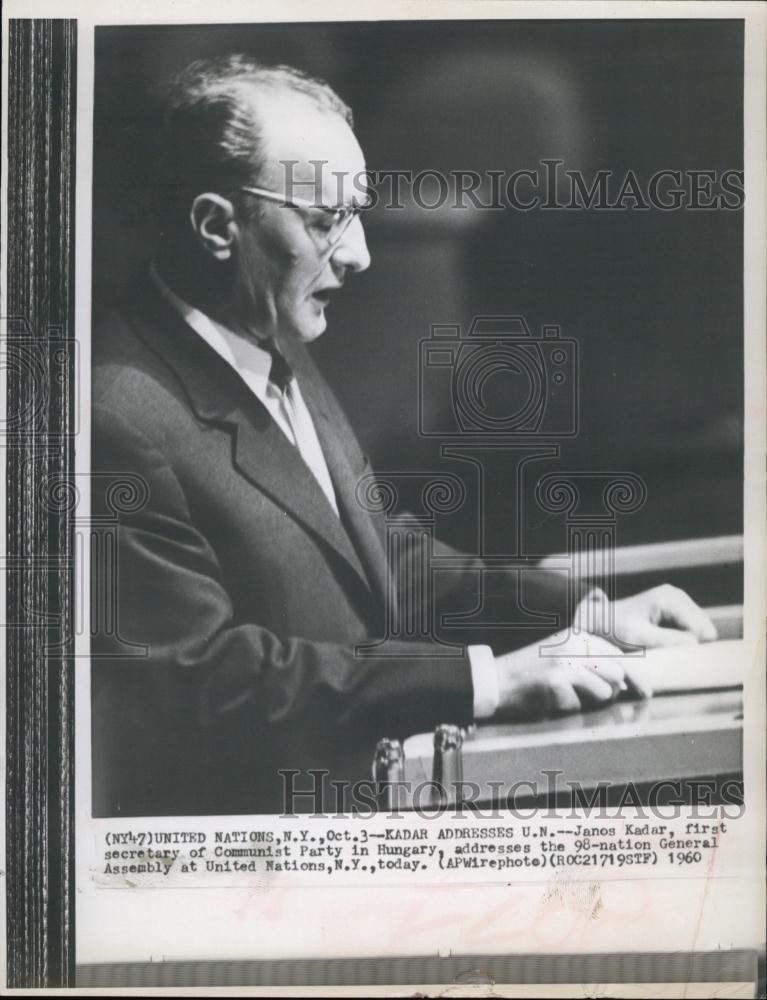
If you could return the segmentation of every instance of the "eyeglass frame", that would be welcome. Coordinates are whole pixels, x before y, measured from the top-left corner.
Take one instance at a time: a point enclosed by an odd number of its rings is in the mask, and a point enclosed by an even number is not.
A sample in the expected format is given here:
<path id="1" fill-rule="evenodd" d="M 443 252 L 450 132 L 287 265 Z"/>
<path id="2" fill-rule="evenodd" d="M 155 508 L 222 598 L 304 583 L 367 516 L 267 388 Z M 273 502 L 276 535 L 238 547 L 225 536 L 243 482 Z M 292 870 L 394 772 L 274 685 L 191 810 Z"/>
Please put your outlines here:
<path id="1" fill-rule="evenodd" d="M 373 199 L 368 195 L 365 204 L 355 204 L 335 206 L 335 207 L 317 203 L 301 198 L 288 199 L 284 194 L 267 189 L 249 186 L 240 186 L 237 190 L 298 210 L 313 209 L 332 215 L 340 213 L 345 213 L 339 221 L 340 230 L 334 238 L 328 237 L 326 242 L 329 248 L 337 245 L 355 218 L 360 216 L 362 212 L 372 207 Z"/>

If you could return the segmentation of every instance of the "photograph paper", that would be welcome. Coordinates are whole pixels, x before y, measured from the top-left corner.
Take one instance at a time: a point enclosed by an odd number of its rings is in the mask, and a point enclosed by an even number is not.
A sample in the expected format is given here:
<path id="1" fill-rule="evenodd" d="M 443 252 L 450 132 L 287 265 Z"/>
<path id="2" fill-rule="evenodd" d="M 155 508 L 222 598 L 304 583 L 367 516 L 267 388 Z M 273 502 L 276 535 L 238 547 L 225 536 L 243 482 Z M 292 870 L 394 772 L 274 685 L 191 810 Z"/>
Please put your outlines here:
<path id="1" fill-rule="evenodd" d="M 461 4 L 196 6 L 71 4 L 54 15 L 77 18 L 76 303 L 74 530 L 77 982 L 80 987 L 377 987 L 384 991 L 494 986 L 550 997 L 582 989 L 586 968 L 617 997 L 650 980 L 697 996 L 752 995 L 764 949 L 764 7 L 757 4 Z M 420 962 L 374 975 L 349 962 Z M 670 954 L 692 955 L 686 973 L 663 963 Z M 33 3 L 7 17 L 51 16 Z"/>

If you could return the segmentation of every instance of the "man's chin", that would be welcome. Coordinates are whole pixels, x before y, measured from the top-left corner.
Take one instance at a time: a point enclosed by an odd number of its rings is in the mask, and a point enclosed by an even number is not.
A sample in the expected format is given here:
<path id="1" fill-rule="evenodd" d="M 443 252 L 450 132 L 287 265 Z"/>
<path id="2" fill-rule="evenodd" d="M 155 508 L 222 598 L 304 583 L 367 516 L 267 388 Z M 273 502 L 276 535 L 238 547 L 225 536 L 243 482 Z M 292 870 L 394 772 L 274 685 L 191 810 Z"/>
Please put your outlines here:
<path id="1" fill-rule="evenodd" d="M 319 316 L 312 317 L 311 321 L 300 324 L 296 329 L 296 337 L 303 343 L 310 343 L 315 340 L 325 332 L 327 326 L 327 322 L 323 311 Z"/>
<path id="2" fill-rule="evenodd" d="M 279 321 L 279 336 L 306 344 L 316 340 L 326 330 L 327 324 L 324 308 L 314 308 L 305 310 L 300 313 L 283 314 Z"/>

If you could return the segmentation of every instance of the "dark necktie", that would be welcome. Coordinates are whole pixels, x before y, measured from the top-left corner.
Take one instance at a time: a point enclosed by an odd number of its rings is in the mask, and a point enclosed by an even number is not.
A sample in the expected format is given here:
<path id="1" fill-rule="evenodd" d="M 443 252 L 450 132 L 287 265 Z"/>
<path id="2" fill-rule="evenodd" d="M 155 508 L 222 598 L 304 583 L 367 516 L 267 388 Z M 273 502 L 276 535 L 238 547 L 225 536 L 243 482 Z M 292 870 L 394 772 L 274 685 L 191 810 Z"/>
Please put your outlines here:
<path id="1" fill-rule="evenodd" d="M 269 375 L 269 379 L 283 395 L 293 378 L 293 372 L 289 364 L 278 348 L 273 338 L 269 337 L 262 341 L 260 346 L 270 354 L 272 361 Z"/>
<path id="2" fill-rule="evenodd" d="M 272 359 L 269 380 L 281 394 L 282 409 L 292 432 L 296 446 L 304 462 L 315 477 L 334 511 L 338 514 L 337 502 L 333 485 L 321 447 L 309 414 L 298 395 L 296 382 L 293 371 L 272 338 L 268 338 L 259 345 L 270 354 Z"/>

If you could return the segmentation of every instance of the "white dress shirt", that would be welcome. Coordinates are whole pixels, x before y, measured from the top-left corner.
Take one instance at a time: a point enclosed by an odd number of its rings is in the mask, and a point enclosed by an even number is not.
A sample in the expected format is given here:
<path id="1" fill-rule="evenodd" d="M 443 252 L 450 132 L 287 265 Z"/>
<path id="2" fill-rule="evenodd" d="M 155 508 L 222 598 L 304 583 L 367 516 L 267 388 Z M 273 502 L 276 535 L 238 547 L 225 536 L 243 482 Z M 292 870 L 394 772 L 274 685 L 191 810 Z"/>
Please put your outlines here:
<path id="1" fill-rule="evenodd" d="M 286 410 L 283 395 L 269 379 L 272 361 L 271 355 L 260 347 L 253 339 L 229 329 L 183 300 L 168 287 L 152 261 L 150 268 L 151 279 L 162 296 L 192 329 L 224 360 L 232 367 L 267 410 L 278 426 L 294 446 L 299 445 Z M 478 719 L 488 718 L 495 713 L 499 704 L 499 685 L 497 668 L 490 646 L 473 644 L 468 650 L 472 678 L 474 717 Z M 292 390 L 294 405 L 301 413 L 301 453 L 337 515 L 337 503 L 331 478 L 311 416 L 302 398 L 298 384 L 295 379 Z"/>

